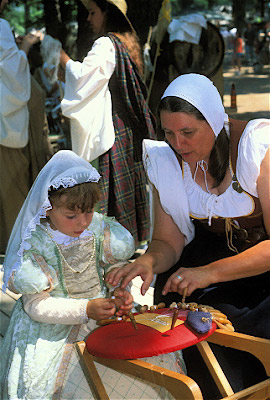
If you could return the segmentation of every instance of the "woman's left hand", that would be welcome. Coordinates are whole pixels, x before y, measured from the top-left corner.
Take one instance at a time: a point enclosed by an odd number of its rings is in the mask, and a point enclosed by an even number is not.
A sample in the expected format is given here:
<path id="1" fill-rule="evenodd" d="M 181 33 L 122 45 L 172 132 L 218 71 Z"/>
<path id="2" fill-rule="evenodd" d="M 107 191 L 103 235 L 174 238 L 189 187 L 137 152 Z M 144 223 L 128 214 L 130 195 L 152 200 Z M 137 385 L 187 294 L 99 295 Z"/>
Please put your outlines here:
<path id="1" fill-rule="evenodd" d="M 189 268 L 181 268 L 174 273 L 170 277 L 167 281 L 162 291 L 162 295 L 166 295 L 169 292 L 176 292 L 180 294 L 183 294 L 184 289 L 187 288 L 186 296 L 190 296 L 195 289 L 208 287 L 212 282 L 211 269 L 207 266 L 201 266 L 203 267 Z"/>

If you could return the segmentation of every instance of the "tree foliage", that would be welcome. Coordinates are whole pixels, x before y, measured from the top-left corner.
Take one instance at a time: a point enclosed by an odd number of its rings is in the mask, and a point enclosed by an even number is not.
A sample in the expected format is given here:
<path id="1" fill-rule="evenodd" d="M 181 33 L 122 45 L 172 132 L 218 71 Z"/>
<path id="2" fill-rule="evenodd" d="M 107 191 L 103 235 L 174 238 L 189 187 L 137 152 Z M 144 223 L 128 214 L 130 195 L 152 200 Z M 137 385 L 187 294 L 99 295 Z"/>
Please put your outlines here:
<path id="1" fill-rule="evenodd" d="M 23 0 L 10 0 L 8 5 L 4 9 L 4 17 L 8 20 L 16 35 L 23 35 L 32 27 L 38 29 L 45 27 L 47 32 L 61 41 L 63 46 L 72 56 L 76 56 L 80 59 L 91 46 L 91 38 L 89 27 L 86 22 L 87 12 L 82 4 L 80 0 Z M 171 0 L 173 14 L 176 15 L 197 10 L 211 10 L 214 6 L 223 5 L 231 5 L 233 12 L 233 25 L 241 28 L 245 23 L 247 11 L 251 15 L 260 12 L 264 16 L 266 0 Z M 146 42 L 150 26 L 154 26 L 157 22 L 162 0 L 126 0 L 128 7 L 128 15 L 136 30 L 142 44 Z"/>

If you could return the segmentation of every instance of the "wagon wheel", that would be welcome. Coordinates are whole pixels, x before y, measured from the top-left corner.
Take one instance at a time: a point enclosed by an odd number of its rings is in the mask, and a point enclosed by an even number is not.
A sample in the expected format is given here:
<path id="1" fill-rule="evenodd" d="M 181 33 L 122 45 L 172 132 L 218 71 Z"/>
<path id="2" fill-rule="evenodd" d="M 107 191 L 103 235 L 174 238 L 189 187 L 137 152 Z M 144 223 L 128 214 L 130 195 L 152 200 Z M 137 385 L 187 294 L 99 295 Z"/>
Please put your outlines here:
<path id="1" fill-rule="evenodd" d="M 201 38 L 198 45 L 185 42 L 175 41 L 169 44 L 169 34 L 166 32 L 161 44 L 156 66 L 155 71 L 150 73 L 146 83 L 149 89 L 150 79 L 153 79 L 153 85 L 149 93 L 149 105 L 153 112 L 156 112 L 156 107 L 161 96 L 169 83 L 176 77 L 185 73 L 199 73 L 204 75 L 211 79 L 215 75 L 222 65 L 224 57 L 224 52 L 225 48 L 223 39 L 217 28 L 211 23 L 207 21 L 207 29 L 202 28 Z M 151 38 L 150 49 L 150 56 L 153 64 L 157 48 L 157 44 L 155 40 L 156 32 L 157 27 L 154 27 Z"/>
<path id="2" fill-rule="evenodd" d="M 210 78 L 215 75 L 222 64 L 224 56 L 224 41 L 219 31 L 214 25 L 207 21 L 207 29 L 202 28 L 201 38 L 199 44 L 194 44 L 186 42 L 177 41 L 173 41 L 171 50 L 172 54 L 171 63 L 177 73 L 177 75 L 187 73 L 200 73 Z"/>

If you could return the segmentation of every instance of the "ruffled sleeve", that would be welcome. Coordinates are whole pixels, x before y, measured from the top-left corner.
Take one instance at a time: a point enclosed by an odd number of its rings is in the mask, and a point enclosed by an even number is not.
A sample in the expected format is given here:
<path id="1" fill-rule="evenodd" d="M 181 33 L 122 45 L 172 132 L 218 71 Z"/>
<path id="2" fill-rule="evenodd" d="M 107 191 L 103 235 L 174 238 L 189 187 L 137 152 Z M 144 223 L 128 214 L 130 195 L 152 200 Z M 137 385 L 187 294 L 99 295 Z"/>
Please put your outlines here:
<path id="1" fill-rule="evenodd" d="M 270 122 L 266 119 L 256 119 L 258 120 L 253 120 L 248 123 L 241 137 L 238 148 L 238 154 L 236 172 L 237 178 L 242 188 L 253 196 L 258 197 L 257 186 L 257 180 L 260 173 L 260 165 L 266 154 L 266 153 L 270 146 Z"/>
<path id="2" fill-rule="evenodd" d="M 85 58 L 82 63 L 69 60 L 66 65 L 66 75 L 65 92 L 64 97 L 61 103 L 63 114 L 71 119 L 72 150 L 80 156 L 88 161 L 92 161 L 112 147 L 115 138 L 112 117 L 111 97 L 108 86 L 109 81 L 115 69 L 115 50 L 111 40 L 107 37 L 101 37 L 95 41 L 94 45 Z"/>
<path id="3" fill-rule="evenodd" d="M 55 269 L 47 265 L 47 271 L 42 271 L 41 267 L 36 262 L 33 257 L 25 257 L 23 263 L 13 276 L 13 285 L 17 292 L 23 294 L 35 294 L 47 290 L 51 287 L 48 277 L 52 278 L 52 284 L 54 288 L 59 284 Z"/>
<path id="4" fill-rule="evenodd" d="M 100 246 L 100 260 L 103 264 L 108 265 L 116 264 L 116 263 L 124 261 L 125 262 L 134 254 L 135 250 L 135 242 L 133 237 L 129 231 L 125 228 L 113 217 L 108 217 L 102 214 L 94 213 L 94 217 L 90 226 L 90 228 L 96 235 L 99 234 Z"/>
<path id="5" fill-rule="evenodd" d="M 170 147 L 165 142 L 146 139 L 143 142 L 143 159 L 145 168 L 149 179 L 152 185 L 154 185 L 158 192 L 162 206 L 165 212 L 170 215 L 181 232 L 185 237 L 185 244 L 188 244 L 194 237 L 194 226 L 190 220 L 188 199 L 184 185 L 181 168 L 178 161 Z"/>

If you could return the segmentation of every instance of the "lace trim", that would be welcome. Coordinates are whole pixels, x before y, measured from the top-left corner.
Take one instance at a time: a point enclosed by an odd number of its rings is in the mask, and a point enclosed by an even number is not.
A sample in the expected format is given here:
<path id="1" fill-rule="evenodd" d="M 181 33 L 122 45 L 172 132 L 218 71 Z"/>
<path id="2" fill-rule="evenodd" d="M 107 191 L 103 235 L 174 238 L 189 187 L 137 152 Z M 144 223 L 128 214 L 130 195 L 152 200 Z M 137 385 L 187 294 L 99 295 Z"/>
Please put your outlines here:
<path id="1" fill-rule="evenodd" d="M 80 329 L 80 325 L 75 325 L 71 330 L 68 337 L 62 357 L 55 383 L 54 392 L 52 399 L 55 400 L 60 400 L 62 397 L 62 391 L 65 379 L 67 373 L 68 367 L 70 364 L 71 357 L 74 350 L 74 344 L 78 337 L 78 336 Z"/>

